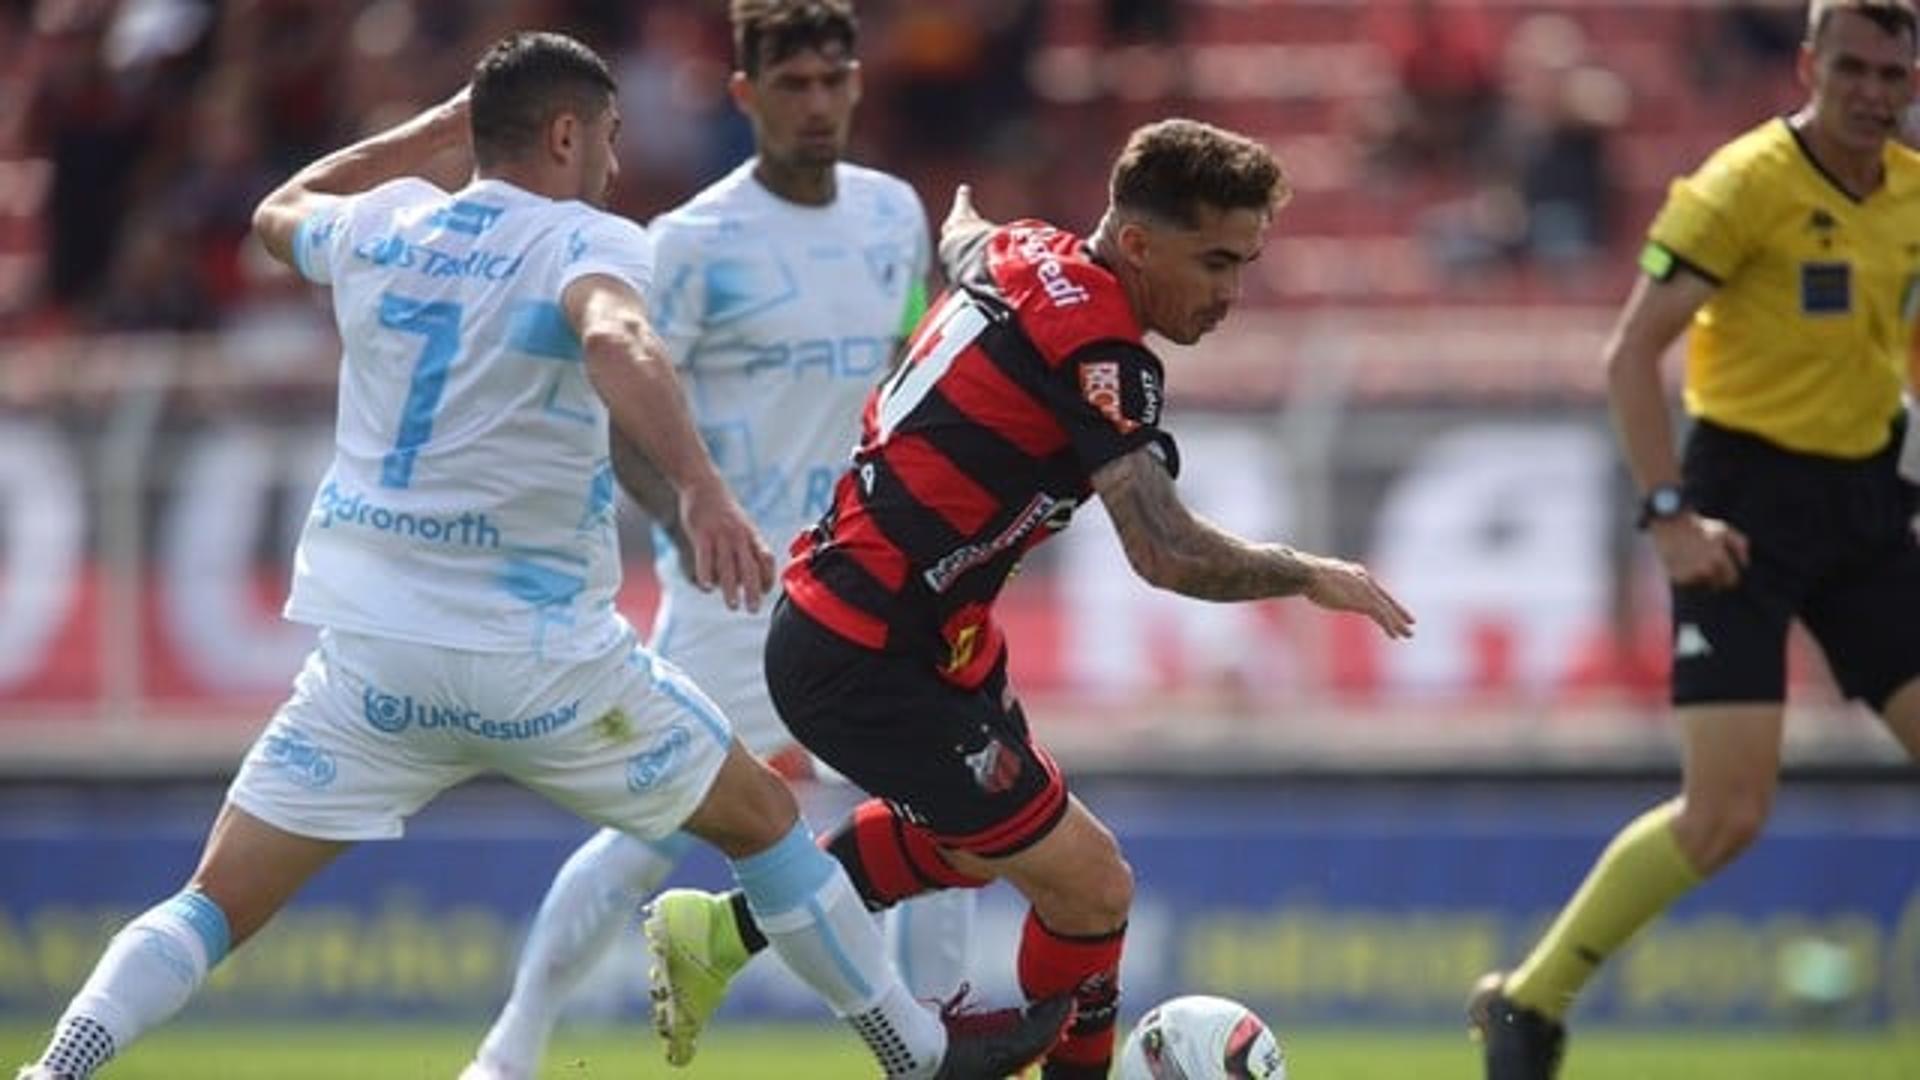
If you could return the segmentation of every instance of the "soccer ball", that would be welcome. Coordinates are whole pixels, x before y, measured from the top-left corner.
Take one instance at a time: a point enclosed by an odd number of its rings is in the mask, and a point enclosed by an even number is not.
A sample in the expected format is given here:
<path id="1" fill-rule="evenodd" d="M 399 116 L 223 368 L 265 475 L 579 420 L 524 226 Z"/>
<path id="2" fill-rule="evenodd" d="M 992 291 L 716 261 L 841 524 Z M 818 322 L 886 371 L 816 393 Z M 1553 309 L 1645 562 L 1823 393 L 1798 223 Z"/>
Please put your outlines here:
<path id="1" fill-rule="evenodd" d="M 1129 1034 L 1118 1059 L 1118 1080 L 1286 1080 L 1284 1054 L 1274 1034 L 1256 1014 L 1238 1002 L 1216 996 L 1190 995 L 1168 999 L 1147 1012 Z"/>

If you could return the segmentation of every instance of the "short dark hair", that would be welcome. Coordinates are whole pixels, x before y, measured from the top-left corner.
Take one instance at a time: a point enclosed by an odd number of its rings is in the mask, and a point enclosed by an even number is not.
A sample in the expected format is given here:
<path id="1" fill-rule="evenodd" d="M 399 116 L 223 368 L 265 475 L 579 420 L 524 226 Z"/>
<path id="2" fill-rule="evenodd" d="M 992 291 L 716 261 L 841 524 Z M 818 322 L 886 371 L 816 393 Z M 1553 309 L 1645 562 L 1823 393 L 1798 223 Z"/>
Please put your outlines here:
<path id="1" fill-rule="evenodd" d="M 475 162 L 483 168 L 518 156 L 538 143 L 552 117 L 567 111 L 591 120 L 607 108 L 618 89 L 607 63 L 590 47 L 566 35 L 549 32 L 524 32 L 511 35 L 492 45 L 476 64 L 471 80 L 470 115 Z"/>
<path id="2" fill-rule="evenodd" d="M 1910 42 L 1920 42 L 1920 11 L 1916 10 L 1914 0 L 1812 0 L 1809 7 L 1806 43 L 1811 46 L 1817 43 L 1822 32 L 1834 13 L 1842 11 L 1850 11 L 1867 18 L 1888 35 L 1905 35 Z"/>
<path id="3" fill-rule="evenodd" d="M 806 49 L 821 49 L 836 43 L 852 54 L 856 43 L 858 27 L 850 0 L 733 0 L 730 10 L 737 70 L 756 77 L 764 64 L 776 63 Z"/>
<path id="4" fill-rule="evenodd" d="M 1279 163 L 1265 146 L 1249 138 L 1196 120 L 1173 118 L 1146 125 L 1133 131 L 1114 165 L 1109 184 L 1110 201 L 1117 210 L 1145 215 L 1189 228 L 1197 225 L 1200 203 L 1222 210 L 1247 209 L 1270 211 L 1284 204 L 1292 193 Z"/>

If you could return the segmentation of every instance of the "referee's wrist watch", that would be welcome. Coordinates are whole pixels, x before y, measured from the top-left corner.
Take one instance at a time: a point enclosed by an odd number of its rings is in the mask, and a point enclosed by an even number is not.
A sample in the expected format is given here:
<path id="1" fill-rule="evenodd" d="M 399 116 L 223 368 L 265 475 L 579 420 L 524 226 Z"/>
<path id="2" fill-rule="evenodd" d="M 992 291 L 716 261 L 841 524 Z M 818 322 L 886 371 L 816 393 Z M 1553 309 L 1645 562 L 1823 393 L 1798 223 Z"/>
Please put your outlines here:
<path id="1" fill-rule="evenodd" d="M 1673 484 L 1662 484 L 1651 489 L 1642 500 L 1636 522 L 1636 528 L 1644 530 L 1655 522 L 1676 516 L 1688 507 L 1682 488 Z"/>

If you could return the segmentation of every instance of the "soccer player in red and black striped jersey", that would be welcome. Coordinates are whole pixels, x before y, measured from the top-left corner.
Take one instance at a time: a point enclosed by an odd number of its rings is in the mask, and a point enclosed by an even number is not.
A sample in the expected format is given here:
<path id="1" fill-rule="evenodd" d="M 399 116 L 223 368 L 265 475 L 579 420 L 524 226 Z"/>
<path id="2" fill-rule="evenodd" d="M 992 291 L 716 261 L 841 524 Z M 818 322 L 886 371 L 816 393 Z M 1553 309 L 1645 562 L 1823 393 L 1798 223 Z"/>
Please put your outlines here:
<path id="1" fill-rule="evenodd" d="M 1192 120 L 1165 120 L 1134 131 L 1111 174 L 1109 210 L 1090 239 L 1030 219 L 996 227 L 977 215 L 962 187 L 943 228 L 940 253 L 951 287 L 919 324 L 902 365 L 868 400 L 862 439 L 825 518 L 797 540 L 767 644 L 766 676 L 781 717 L 805 746 L 874 796 L 825 840 L 876 910 L 930 889 L 976 887 L 1003 876 L 1031 901 L 1017 963 L 1022 990 L 1032 999 L 1072 990 L 1079 1014 L 1045 1065 L 1048 1080 L 1105 1076 L 1111 1061 L 1122 941 L 1132 895 L 1132 876 L 1109 830 L 1069 793 L 1054 760 L 1033 738 L 1006 676 L 1006 642 L 993 616 L 993 601 L 1025 552 L 1066 526 L 1075 508 L 1097 493 L 1115 524 L 1133 568 L 1152 585 L 1218 602 L 1292 596 L 1372 618 L 1390 638 L 1409 636 L 1413 617 L 1358 565 L 1235 537 L 1192 515 L 1176 495 L 1177 447 L 1160 425 L 1165 373 L 1143 338 L 1150 331 L 1186 345 L 1224 320 L 1288 190 L 1278 162 L 1256 141 Z M 746 901 L 681 890 L 661 897 L 649 925 L 661 979 L 678 1001 L 718 1002 L 715 990 L 762 940 Z"/>

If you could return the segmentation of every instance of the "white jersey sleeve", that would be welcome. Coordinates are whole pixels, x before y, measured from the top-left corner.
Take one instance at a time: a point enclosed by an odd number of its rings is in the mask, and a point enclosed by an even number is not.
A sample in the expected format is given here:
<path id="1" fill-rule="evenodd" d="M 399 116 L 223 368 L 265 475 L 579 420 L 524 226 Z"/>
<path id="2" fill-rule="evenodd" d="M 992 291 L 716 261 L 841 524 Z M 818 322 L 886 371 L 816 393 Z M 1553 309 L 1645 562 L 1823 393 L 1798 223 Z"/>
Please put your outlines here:
<path id="1" fill-rule="evenodd" d="M 403 177 L 358 194 L 340 197 L 306 217 L 296 229 L 293 252 L 297 269 L 308 281 L 324 285 L 334 281 L 336 268 L 353 249 L 356 220 L 375 218 L 397 206 L 422 199 L 446 198 L 446 192 L 427 181 L 412 177 Z"/>
<path id="2" fill-rule="evenodd" d="M 604 275 L 619 280 L 644 298 L 651 287 L 655 268 L 655 257 L 652 243 L 640 226 L 626 219 L 603 214 L 575 228 L 566 239 L 566 256 L 561 268 L 558 288 L 563 291 L 576 280 L 590 275 Z"/>

